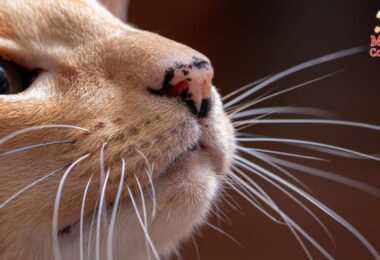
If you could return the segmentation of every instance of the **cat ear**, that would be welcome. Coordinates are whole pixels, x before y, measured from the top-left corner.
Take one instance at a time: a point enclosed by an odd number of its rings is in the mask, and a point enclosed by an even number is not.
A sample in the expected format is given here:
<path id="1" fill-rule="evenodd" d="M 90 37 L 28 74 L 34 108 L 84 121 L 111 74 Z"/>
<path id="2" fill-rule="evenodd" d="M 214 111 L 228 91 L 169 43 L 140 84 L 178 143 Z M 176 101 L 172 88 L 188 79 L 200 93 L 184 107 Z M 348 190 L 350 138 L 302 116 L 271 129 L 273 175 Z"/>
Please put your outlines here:
<path id="1" fill-rule="evenodd" d="M 121 20 L 125 22 L 127 21 L 127 17 L 129 4 L 129 0 L 98 0 L 97 2 L 101 3 L 101 4 L 113 14 Z"/>

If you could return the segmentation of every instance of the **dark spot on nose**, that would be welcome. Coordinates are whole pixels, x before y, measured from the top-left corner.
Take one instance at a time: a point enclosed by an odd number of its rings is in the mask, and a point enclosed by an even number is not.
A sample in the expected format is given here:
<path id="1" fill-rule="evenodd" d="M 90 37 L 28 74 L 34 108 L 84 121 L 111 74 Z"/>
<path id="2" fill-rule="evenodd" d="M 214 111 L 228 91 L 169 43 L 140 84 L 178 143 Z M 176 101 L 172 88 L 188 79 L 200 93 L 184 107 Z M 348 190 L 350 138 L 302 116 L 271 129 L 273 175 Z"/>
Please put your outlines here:
<path id="1" fill-rule="evenodd" d="M 204 60 L 194 56 L 193 58 L 192 56 L 192 63 L 194 67 L 200 70 L 201 69 L 202 69 L 206 68 L 209 63 L 208 61 Z"/>
<path id="2" fill-rule="evenodd" d="M 190 64 L 184 64 L 179 62 L 175 62 L 173 67 L 166 68 L 163 81 L 162 81 L 160 89 L 152 88 L 148 88 L 148 91 L 152 94 L 160 96 L 166 96 L 170 98 L 178 98 L 188 109 L 192 114 L 200 118 L 206 118 L 211 108 L 211 87 L 212 89 L 211 81 L 214 73 L 210 71 L 211 65 L 208 60 L 193 56 Z M 197 70 L 195 74 L 193 70 Z"/>
<path id="3" fill-rule="evenodd" d="M 170 91 L 171 90 L 173 86 L 170 83 L 173 78 L 174 78 L 175 74 L 175 69 L 171 67 L 165 70 L 164 79 L 161 86 L 161 90 L 160 88 L 159 90 L 150 88 L 148 89 L 151 94 L 158 95 L 169 95 Z"/>

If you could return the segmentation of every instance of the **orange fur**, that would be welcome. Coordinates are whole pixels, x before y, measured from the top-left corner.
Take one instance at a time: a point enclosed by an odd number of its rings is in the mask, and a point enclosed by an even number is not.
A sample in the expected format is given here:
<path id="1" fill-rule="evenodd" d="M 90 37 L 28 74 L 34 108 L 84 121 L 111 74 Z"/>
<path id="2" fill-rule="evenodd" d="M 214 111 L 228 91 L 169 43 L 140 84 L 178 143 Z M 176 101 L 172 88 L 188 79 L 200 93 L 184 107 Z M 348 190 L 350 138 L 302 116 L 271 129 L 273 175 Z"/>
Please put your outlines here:
<path id="1" fill-rule="evenodd" d="M 28 89 L 20 94 L 0 97 L 0 138 L 12 132 L 32 126 L 51 124 L 66 124 L 87 128 L 89 132 L 71 129 L 41 129 L 18 136 L 0 145 L 0 153 L 19 147 L 58 140 L 69 140 L 75 143 L 49 146 L 7 156 L 0 157 L 0 202 L 32 182 L 61 167 L 67 166 L 82 155 L 90 154 L 89 158 L 78 165 L 70 175 L 65 183 L 59 209 L 59 227 L 78 222 L 84 187 L 89 177 L 93 176 L 85 212 L 92 216 L 99 190 L 99 151 L 103 143 L 108 143 L 105 155 L 105 169 L 111 168 L 112 172 L 107 190 L 107 197 L 110 203 L 114 199 L 120 176 L 121 158 L 125 158 L 127 163 L 126 173 L 128 186 L 139 196 L 134 175 L 139 178 L 145 188 L 149 186 L 145 160 L 135 151 L 140 150 L 153 165 L 160 210 L 156 219 L 150 219 L 153 228 L 151 235 L 159 253 L 166 254 L 191 233 L 206 215 L 214 194 L 210 187 L 228 172 L 234 151 L 233 128 L 223 111 L 219 96 L 214 88 L 212 95 L 213 107 L 207 120 L 208 128 L 203 129 L 183 104 L 175 99 L 152 96 L 146 88 L 161 83 L 163 77 L 162 66 L 177 57 L 181 61 L 193 56 L 207 58 L 190 48 L 152 33 L 131 28 L 114 17 L 98 4 L 82 0 L 0 0 L 0 56 L 32 69 L 38 68 L 43 71 Z M 51 231 L 54 202 L 58 185 L 64 171 L 62 170 L 24 193 L 0 209 L 0 259 L 52 259 Z M 144 238 L 131 208 L 130 202 L 124 191 L 125 205 L 120 214 L 124 217 L 118 228 L 123 230 L 126 225 L 127 238 L 117 230 L 116 238 L 122 248 L 114 249 L 121 257 L 146 258 Z M 200 138 L 209 146 L 207 150 L 195 152 L 177 163 L 172 162 Z M 63 241 L 61 245 L 62 256 L 68 259 L 77 252 Z M 147 207 L 151 210 L 152 206 L 147 201 Z"/>

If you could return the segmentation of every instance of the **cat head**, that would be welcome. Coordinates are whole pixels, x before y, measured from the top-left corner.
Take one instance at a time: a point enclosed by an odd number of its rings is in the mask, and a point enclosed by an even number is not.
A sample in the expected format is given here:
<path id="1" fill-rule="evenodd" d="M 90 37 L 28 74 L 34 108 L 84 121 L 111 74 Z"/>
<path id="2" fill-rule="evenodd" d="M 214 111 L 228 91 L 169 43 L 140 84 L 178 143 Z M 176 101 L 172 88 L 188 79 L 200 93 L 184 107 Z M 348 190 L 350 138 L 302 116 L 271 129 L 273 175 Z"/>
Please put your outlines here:
<path id="1" fill-rule="evenodd" d="M 229 170 L 235 150 L 234 130 L 223 108 L 219 95 L 212 85 L 213 69 L 208 58 L 193 49 L 153 33 L 134 28 L 120 21 L 95 1 L 49 0 L 45 1 L 23 0 L 0 0 L 0 64 L 5 74 L 6 85 L 0 98 L 0 238 L 1 259 L 50 259 L 54 256 L 69 259 L 83 255 L 89 259 L 113 255 L 137 259 L 168 254 L 202 223 L 220 191 L 224 179 Z"/>

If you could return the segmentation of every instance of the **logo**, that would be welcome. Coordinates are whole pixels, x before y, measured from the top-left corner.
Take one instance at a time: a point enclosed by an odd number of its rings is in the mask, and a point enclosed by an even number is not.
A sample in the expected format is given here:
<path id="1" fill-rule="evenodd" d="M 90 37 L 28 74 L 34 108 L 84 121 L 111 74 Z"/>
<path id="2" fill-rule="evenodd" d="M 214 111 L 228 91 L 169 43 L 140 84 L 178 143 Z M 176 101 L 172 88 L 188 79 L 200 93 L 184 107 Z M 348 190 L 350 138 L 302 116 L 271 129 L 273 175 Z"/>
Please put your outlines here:
<path id="1" fill-rule="evenodd" d="M 371 47 L 369 52 L 370 56 L 376 58 L 380 58 L 380 26 L 378 25 L 379 26 L 375 26 L 374 30 L 375 34 L 371 35 L 370 38 L 370 47 Z M 379 11 L 376 16 L 377 19 L 380 20 L 380 11 Z"/>
<path id="2" fill-rule="evenodd" d="M 379 34 L 380 32 L 380 26 L 376 26 L 374 30 L 376 34 Z M 377 14 L 376 18 L 379 19 L 380 19 L 380 9 L 379 12 Z"/>

